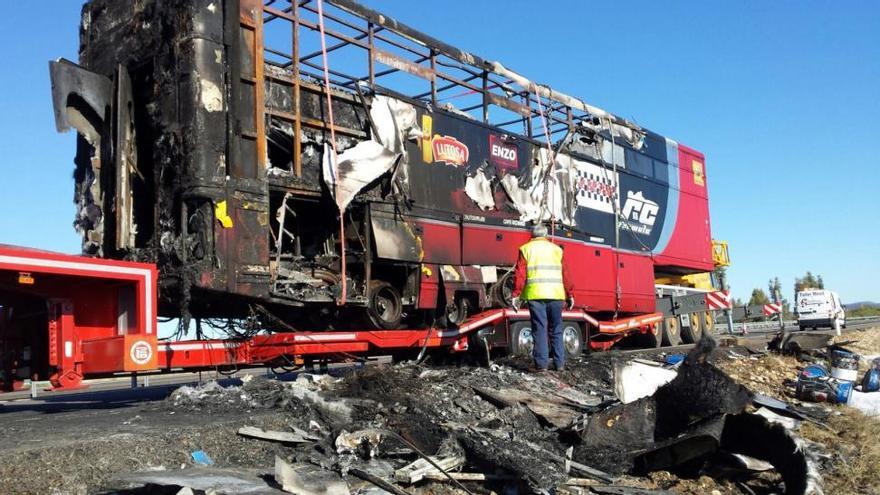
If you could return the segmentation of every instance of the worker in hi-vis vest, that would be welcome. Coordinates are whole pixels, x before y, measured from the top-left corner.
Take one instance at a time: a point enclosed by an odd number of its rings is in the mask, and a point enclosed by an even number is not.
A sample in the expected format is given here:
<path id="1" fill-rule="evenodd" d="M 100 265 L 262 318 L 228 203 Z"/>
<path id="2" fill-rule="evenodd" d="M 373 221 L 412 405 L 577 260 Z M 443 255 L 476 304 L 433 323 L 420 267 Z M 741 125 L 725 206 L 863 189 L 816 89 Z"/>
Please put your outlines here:
<path id="1" fill-rule="evenodd" d="M 563 249 L 548 238 L 547 228 L 541 224 L 536 224 L 532 229 L 532 239 L 519 248 L 519 256 L 515 269 L 515 286 L 512 293 L 514 309 L 519 310 L 522 301 L 527 302 L 531 318 L 534 347 L 533 352 L 535 368 L 541 371 L 549 369 L 550 350 L 552 350 L 554 369 L 562 371 L 565 364 L 565 354 L 562 325 L 562 314 L 563 306 L 567 301 L 569 310 L 575 306 L 570 284 L 571 277 L 567 276 L 563 256 Z M 550 348 L 548 351 L 548 328 L 550 340 Z"/>

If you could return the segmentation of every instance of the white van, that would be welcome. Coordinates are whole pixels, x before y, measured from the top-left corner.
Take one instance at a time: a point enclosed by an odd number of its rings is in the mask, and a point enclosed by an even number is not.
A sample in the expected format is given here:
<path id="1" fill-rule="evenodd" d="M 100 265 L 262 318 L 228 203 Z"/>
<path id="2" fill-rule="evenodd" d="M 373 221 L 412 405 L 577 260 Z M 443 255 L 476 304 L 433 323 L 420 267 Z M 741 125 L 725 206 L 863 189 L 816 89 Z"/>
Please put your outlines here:
<path id="1" fill-rule="evenodd" d="M 845 310 L 836 292 L 822 289 L 808 289 L 797 292 L 795 309 L 798 317 L 798 324 L 801 330 L 811 327 L 815 329 L 819 327 L 829 327 L 834 329 L 839 333 L 839 329 L 846 326 Z"/>

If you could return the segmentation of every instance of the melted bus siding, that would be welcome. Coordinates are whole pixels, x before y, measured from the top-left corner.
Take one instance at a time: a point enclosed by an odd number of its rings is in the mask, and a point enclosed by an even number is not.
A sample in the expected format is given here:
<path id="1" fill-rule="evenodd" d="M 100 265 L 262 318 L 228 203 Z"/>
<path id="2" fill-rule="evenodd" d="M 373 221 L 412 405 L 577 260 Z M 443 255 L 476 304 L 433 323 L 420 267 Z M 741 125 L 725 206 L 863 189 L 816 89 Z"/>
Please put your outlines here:
<path id="1" fill-rule="evenodd" d="M 187 0 L 173 2 L 93 0 L 83 7 L 79 66 L 63 61 L 52 63 L 53 94 L 59 131 L 73 126 L 79 133 L 75 174 L 76 227 L 82 235 L 84 254 L 157 263 L 160 268 L 160 314 L 167 316 L 233 318 L 247 316 L 256 306 L 296 327 L 333 328 L 367 324 L 379 328 L 461 321 L 467 312 L 506 305 L 518 246 L 527 239 L 530 222 L 551 220 L 573 271 L 578 304 L 596 315 L 648 313 L 655 310 L 654 276 L 712 271 L 705 160 L 700 153 L 576 99 L 534 83 L 498 64 L 456 49 L 349 0 L 326 0 L 329 50 L 360 50 L 356 75 L 346 75 L 330 62 L 337 162 L 326 152 L 330 136 L 319 51 L 309 51 L 318 36 L 314 3 Z M 347 301 L 337 307 L 341 284 L 339 210 L 345 224 Z M 476 104 L 457 108 L 442 103 L 451 94 L 468 94 Z M 413 84 L 394 85 L 398 75 L 412 76 L 423 84 L 418 92 Z M 280 49 L 270 44 L 279 41 L 278 24 L 289 31 Z"/>

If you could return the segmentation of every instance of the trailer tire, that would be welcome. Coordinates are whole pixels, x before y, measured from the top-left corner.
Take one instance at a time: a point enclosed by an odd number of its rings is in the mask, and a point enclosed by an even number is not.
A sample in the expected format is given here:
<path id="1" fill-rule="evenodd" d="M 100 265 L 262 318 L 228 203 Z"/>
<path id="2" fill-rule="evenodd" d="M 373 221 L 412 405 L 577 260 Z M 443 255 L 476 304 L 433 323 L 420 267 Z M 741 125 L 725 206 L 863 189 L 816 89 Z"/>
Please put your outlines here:
<path id="1" fill-rule="evenodd" d="M 638 336 L 637 341 L 640 347 L 649 348 L 659 348 L 664 342 L 664 330 L 665 324 L 661 322 L 651 325 L 652 331 L 657 333 L 649 332 Z"/>
<path id="2" fill-rule="evenodd" d="M 563 321 L 562 325 L 563 329 L 563 344 L 567 358 L 576 357 L 583 353 L 585 345 L 584 332 L 580 324 L 570 321 Z"/>
<path id="3" fill-rule="evenodd" d="M 702 337 L 703 331 L 704 319 L 701 312 L 698 312 L 689 314 L 689 327 L 681 327 L 681 333 L 682 339 L 684 343 L 689 344 L 696 343 Z"/>
<path id="4" fill-rule="evenodd" d="M 680 345 L 682 340 L 681 337 L 679 319 L 675 316 L 665 317 L 662 326 L 662 344 L 666 346 L 675 346 Z"/>
<path id="5" fill-rule="evenodd" d="M 509 339 L 508 350 L 510 355 L 516 356 L 531 357 L 534 349 L 534 340 L 530 321 L 518 321 L 511 324 L 509 328 Z"/>
<path id="6" fill-rule="evenodd" d="M 715 317 L 713 311 L 704 312 L 703 322 L 704 324 L 703 329 L 703 333 L 708 333 L 710 334 L 714 332 L 715 324 Z"/>
<path id="7" fill-rule="evenodd" d="M 370 290 L 370 295 L 367 307 L 367 315 L 370 321 L 376 328 L 387 329 L 399 328 L 403 317 L 403 305 L 401 296 L 398 290 L 388 282 L 380 281 L 377 280 L 372 282 Z"/>

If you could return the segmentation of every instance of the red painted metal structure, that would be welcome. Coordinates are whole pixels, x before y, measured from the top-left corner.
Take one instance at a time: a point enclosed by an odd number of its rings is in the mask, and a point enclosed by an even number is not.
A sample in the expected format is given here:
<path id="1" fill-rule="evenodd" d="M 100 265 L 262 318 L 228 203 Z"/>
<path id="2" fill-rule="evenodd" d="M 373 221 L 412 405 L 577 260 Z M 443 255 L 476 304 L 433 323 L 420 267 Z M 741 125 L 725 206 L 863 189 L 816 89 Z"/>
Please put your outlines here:
<path id="1" fill-rule="evenodd" d="M 3 312 L 0 317 L 1 383 L 5 389 L 13 389 L 25 379 L 49 380 L 55 388 L 76 388 L 85 376 L 156 369 L 156 270 L 154 265 L 86 258 L 0 244 L 0 303 Z"/>
<path id="2" fill-rule="evenodd" d="M 530 318 L 527 310 L 493 309 L 472 316 L 455 328 L 269 333 L 238 340 L 199 340 L 162 342 L 157 339 L 156 298 L 157 273 L 154 265 L 74 256 L 0 244 L 0 373 L 0 387 L 8 391 L 20 388 L 25 380 L 49 380 L 55 389 L 79 388 L 84 378 L 123 373 L 206 369 L 299 363 L 310 358 L 330 360 L 428 347 L 458 352 L 468 351 L 471 336 L 484 329 L 507 332 L 510 324 Z M 610 322 L 598 321 L 584 310 L 563 311 L 564 320 L 578 323 L 589 339 L 590 349 L 605 350 L 625 336 L 634 333 L 657 332 L 663 314 L 651 313 Z"/>

